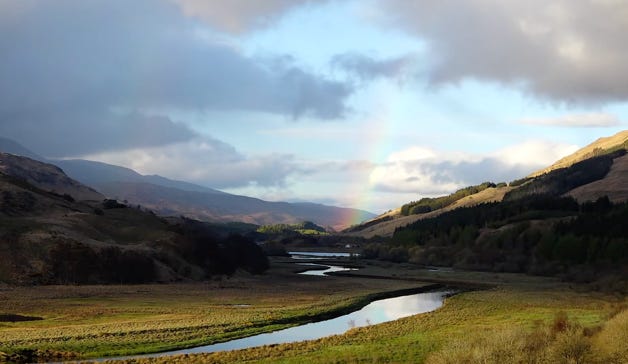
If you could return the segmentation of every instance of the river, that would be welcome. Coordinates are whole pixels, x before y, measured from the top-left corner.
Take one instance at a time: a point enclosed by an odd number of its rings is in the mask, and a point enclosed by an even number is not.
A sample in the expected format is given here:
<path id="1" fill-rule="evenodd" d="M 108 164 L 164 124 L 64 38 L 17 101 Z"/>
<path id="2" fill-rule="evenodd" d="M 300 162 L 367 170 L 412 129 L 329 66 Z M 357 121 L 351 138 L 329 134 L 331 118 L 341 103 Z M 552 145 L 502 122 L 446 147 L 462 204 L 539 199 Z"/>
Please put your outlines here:
<path id="1" fill-rule="evenodd" d="M 378 300 L 372 302 L 362 308 L 351 313 L 335 318 L 248 337 L 215 344 L 179 350 L 143 355 L 112 358 L 103 358 L 96 361 L 167 356 L 183 354 L 208 353 L 220 351 L 236 350 L 266 345 L 288 343 L 315 339 L 344 333 L 352 328 L 368 326 L 390 321 L 413 315 L 432 311 L 442 306 L 444 299 L 452 291 L 434 291 Z"/>

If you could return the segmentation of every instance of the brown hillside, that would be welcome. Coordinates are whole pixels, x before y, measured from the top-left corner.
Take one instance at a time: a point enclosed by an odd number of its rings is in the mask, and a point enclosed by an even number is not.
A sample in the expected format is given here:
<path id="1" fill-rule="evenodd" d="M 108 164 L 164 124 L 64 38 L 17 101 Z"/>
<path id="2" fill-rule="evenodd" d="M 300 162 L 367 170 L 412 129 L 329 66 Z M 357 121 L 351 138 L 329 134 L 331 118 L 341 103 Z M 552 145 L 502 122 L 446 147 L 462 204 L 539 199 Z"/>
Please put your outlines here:
<path id="1" fill-rule="evenodd" d="M 589 201 L 593 201 L 603 196 L 608 196 L 612 202 L 623 202 L 628 200 L 628 154 L 614 160 L 611 168 L 608 174 L 602 179 L 579 187 L 566 194 L 575 198 L 580 202 Z"/>
<path id="2" fill-rule="evenodd" d="M 560 168 L 565 168 L 583 160 L 590 158 L 596 155 L 596 152 L 610 149 L 623 145 L 628 148 L 628 130 L 624 130 L 612 136 L 600 138 L 588 145 L 580 149 L 574 153 L 561 159 L 550 166 L 546 168 L 533 173 L 528 177 L 535 177 Z"/>

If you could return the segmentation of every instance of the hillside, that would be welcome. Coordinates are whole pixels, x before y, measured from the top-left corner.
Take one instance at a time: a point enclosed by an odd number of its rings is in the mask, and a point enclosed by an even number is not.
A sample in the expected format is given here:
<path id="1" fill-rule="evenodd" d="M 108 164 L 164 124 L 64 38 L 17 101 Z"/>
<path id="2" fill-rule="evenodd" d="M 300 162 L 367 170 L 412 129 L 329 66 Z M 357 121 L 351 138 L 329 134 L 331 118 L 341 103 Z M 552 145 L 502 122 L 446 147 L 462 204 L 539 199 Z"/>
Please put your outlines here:
<path id="1" fill-rule="evenodd" d="M 536 177 L 554 170 L 568 167 L 576 163 L 615 149 L 628 149 L 628 130 L 624 130 L 612 136 L 599 138 L 590 144 L 563 158 L 554 163 L 550 166 L 541 170 L 532 173 L 529 177 Z"/>
<path id="2" fill-rule="evenodd" d="M 41 189 L 54 192 L 60 195 L 68 195 L 77 200 L 91 200 L 100 201 L 104 199 L 104 196 L 95 190 L 69 178 L 61 169 L 53 165 L 41 162 L 28 158 L 22 157 L 7 153 L 0 153 L 0 172 L 23 180 Z"/>
<path id="3" fill-rule="evenodd" d="M 593 201 L 602 196 L 607 196 L 613 202 L 618 203 L 624 201 L 628 201 L 628 154 L 615 159 L 608 173 L 604 178 L 576 188 L 566 194 L 582 202 L 589 201 Z"/>
<path id="4" fill-rule="evenodd" d="M 370 238 L 377 236 L 384 237 L 391 237 L 397 228 L 409 225 L 419 220 L 438 216 L 445 212 L 459 208 L 472 206 L 484 203 L 501 201 L 504 197 L 513 188 L 509 187 L 497 187 L 495 188 L 489 188 L 477 193 L 458 200 L 452 204 L 440 209 L 426 213 L 403 216 L 400 209 L 393 210 L 393 212 L 384 214 L 355 227 L 353 231 L 347 231 L 346 234 L 359 237 Z"/>
<path id="5" fill-rule="evenodd" d="M 617 139 L 607 138 L 595 143 L 594 149 L 602 145 L 608 148 L 580 160 L 572 159 L 568 167 L 547 169 L 545 173 L 513 182 L 510 186 L 496 189 L 490 188 L 458 200 L 452 204 L 434 211 L 406 216 L 398 215 L 389 215 L 357 227 L 354 233 L 366 237 L 381 236 L 364 247 L 364 255 L 369 258 L 398 262 L 407 262 L 428 266 L 443 266 L 458 269 L 500 272 L 518 272 L 546 275 L 558 275 L 570 281 L 587 282 L 596 281 L 607 289 L 628 292 L 628 224 L 628 157 L 624 142 L 616 145 Z M 574 155 L 581 156 L 586 155 L 591 146 Z M 448 199 L 427 200 L 430 204 Z"/>
<path id="6" fill-rule="evenodd" d="M 403 210 L 418 203 L 413 202 L 346 230 L 346 234 L 365 238 L 382 237 L 392 237 L 396 229 L 409 225 L 423 219 L 434 218 L 446 212 L 465 207 L 471 207 L 479 204 L 502 201 L 506 197 L 513 199 L 539 194 L 558 196 L 571 196 L 580 202 L 593 201 L 606 195 L 612 202 L 623 202 L 628 200 L 628 157 L 624 154 L 628 145 L 628 129 L 610 137 L 601 138 L 546 168 L 505 187 L 489 188 L 457 200 L 452 204 L 424 213 L 415 213 L 404 217 Z M 427 200 L 439 202 L 457 194 Z"/>
<path id="7" fill-rule="evenodd" d="M 51 186 L 58 188 L 60 179 L 72 186 L 81 186 L 78 182 L 71 180 L 55 167 L 22 157 L 10 156 L 11 160 L 23 169 L 5 169 L 0 175 L 0 282 L 23 284 L 75 283 L 134 283 L 205 279 L 215 274 L 232 274 L 237 268 L 260 273 L 268 264 L 260 248 L 247 238 L 231 234 L 228 229 L 182 218 L 163 219 L 148 211 L 130 207 L 112 200 L 96 201 L 78 201 L 42 187 Z M 25 170 L 42 181 L 58 181 L 53 184 L 34 185 L 22 178 Z"/>

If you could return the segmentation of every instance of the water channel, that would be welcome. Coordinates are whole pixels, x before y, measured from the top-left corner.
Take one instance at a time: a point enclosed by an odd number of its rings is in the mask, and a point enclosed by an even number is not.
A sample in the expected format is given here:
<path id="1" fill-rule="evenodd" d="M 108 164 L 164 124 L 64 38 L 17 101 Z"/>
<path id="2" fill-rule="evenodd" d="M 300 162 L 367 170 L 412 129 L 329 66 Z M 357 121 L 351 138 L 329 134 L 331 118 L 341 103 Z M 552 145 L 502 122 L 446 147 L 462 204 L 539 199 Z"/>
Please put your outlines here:
<path id="1" fill-rule="evenodd" d="M 182 354 L 209 353 L 220 351 L 236 350 L 266 345 L 288 343 L 316 339 L 333 335 L 341 334 L 353 328 L 367 326 L 395 320 L 413 315 L 432 311 L 442 306 L 444 299 L 452 291 L 435 291 L 408 295 L 374 301 L 360 309 L 346 315 L 331 319 L 307 324 L 299 326 L 220 343 L 192 348 L 152 354 L 117 358 L 103 358 L 98 361 L 114 359 L 127 359 L 166 356 Z"/>

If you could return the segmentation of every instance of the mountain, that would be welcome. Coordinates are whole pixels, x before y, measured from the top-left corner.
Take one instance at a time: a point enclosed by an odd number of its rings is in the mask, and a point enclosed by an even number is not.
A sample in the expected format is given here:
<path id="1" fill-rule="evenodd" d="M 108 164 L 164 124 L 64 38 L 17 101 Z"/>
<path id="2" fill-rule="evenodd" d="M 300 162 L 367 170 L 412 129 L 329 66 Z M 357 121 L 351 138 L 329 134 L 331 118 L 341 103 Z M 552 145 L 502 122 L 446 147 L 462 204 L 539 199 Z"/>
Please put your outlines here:
<path id="1" fill-rule="evenodd" d="M 403 213 L 403 206 L 346 230 L 346 234 L 368 238 L 377 236 L 391 237 L 398 229 L 424 219 L 430 219 L 459 208 L 476 206 L 485 203 L 500 202 L 504 200 L 514 200 L 536 195 L 553 196 L 569 196 L 581 203 L 595 201 L 601 197 L 608 197 L 611 202 L 621 203 L 628 200 L 628 144 L 628 129 L 609 137 L 601 138 L 546 168 L 507 185 L 503 184 L 487 188 L 476 193 L 465 196 L 456 193 L 431 200 L 445 199 L 451 203 L 443 207 L 420 213 Z"/>
<path id="2" fill-rule="evenodd" d="M 36 160 L 45 162 L 45 158 L 40 156 L 13 140 L 6 138 L 0 137 L 0 151 L 16 155 L 27 157 Z"/>
<path id="3" fill-rule="evenodd" d="M 70 186 L 68 192 L 84 191 L 81 184 L 72 180 L 56 167 L 27 158 L 1 153 L 2 167 L 9 166 L 0 170 L 0 268 L 0 283 L 27 284 L 77 284 L 167 282 L 171 281 L 206 279 L 215 274 L 231 274 L 238 268 L 254 273 L 262 272 L 268 265 L 262 250 L 251 240 L 241 235 L 234 235 L 228 226 L 218 226 L 183 218 L 164 219 L 149 211 L 124 205 L 112 200 L 88 201 L 76 201 L 68 196 L 57 193 L 60 184 Z"/>
<path id="4" fill-rule="evenodd" d="M 130 204 L 143 206 L 165 216 L 181 216 L 217 222 L 239 221 L 261 225 L 272 224 L 290 224 L 309 221 L 338 230 L 345 228 L 349 219 L 363 221 L 376 216 L 367 211 L 310 203 L 271 202 L 245 196 L 229 194 L 218 190 L 182 181 L 173 180 L 157 175 L 143 175 L 129 168 L 93 161 L 76 159 L 48 160 L 35 154 L 19 144 L 8 139 L 0 139 L 0 149 L 16 154 L 23 153 L 39 160 L 59 166 L 69 177 L 94 188 L 108 197 L 126 201 Z"/>
<path id="5" fill-rule="evenodd" d="M 32 159 L 26 157 L 22 157 L 7 153 L 0 153 L 0 172 L 11 177 L 23 180 L 32 185 L 41 189 L 53 192 L 60 195 L 67 195 L 76 200 L 89 200 L 102 201 L 105 197 L 95 190 L 67 177 L 59 167 Z"/>
<path id="6" fill-rule="evenodd" d="M 156 175 L 142 175 L 131 169 L 123 167 L 100 162 L 77 159 L 64 159 L 62 160 L 53 160 L 52 162 L 60 167 L 71 177 L 81 182 L 99 189 L 101 185 L 113 182 L 126 182 L 147 183 L 189 191 L 201 192 L 215 194 L 224 194 L 224 192 L 190 183 L 182 181 L 174 180 Z"/>
<path id="7" fill-rule="evenodd" d="M 132 182 L 111 182 L 97 184 L 98 189 L 108 196 L 134 204 L 138 204 L 166 216 L 181 215 L 201 220 L 223 222 L 238 221 L 262 225 L 283 223 L 292 224 L 304 221 L 313 221 L 320 225 L 329 226 L 335 229 L 340 229 L 346 227 L 345 223 L 349 216 L 357 216 L 365 220 L 375 215 L 364 211 L 309 203 L 270 202 L 254 198 L 223 193 L 211 193 L 195 191 L 189 191 L 157 185 L 152 183 Z"/>

